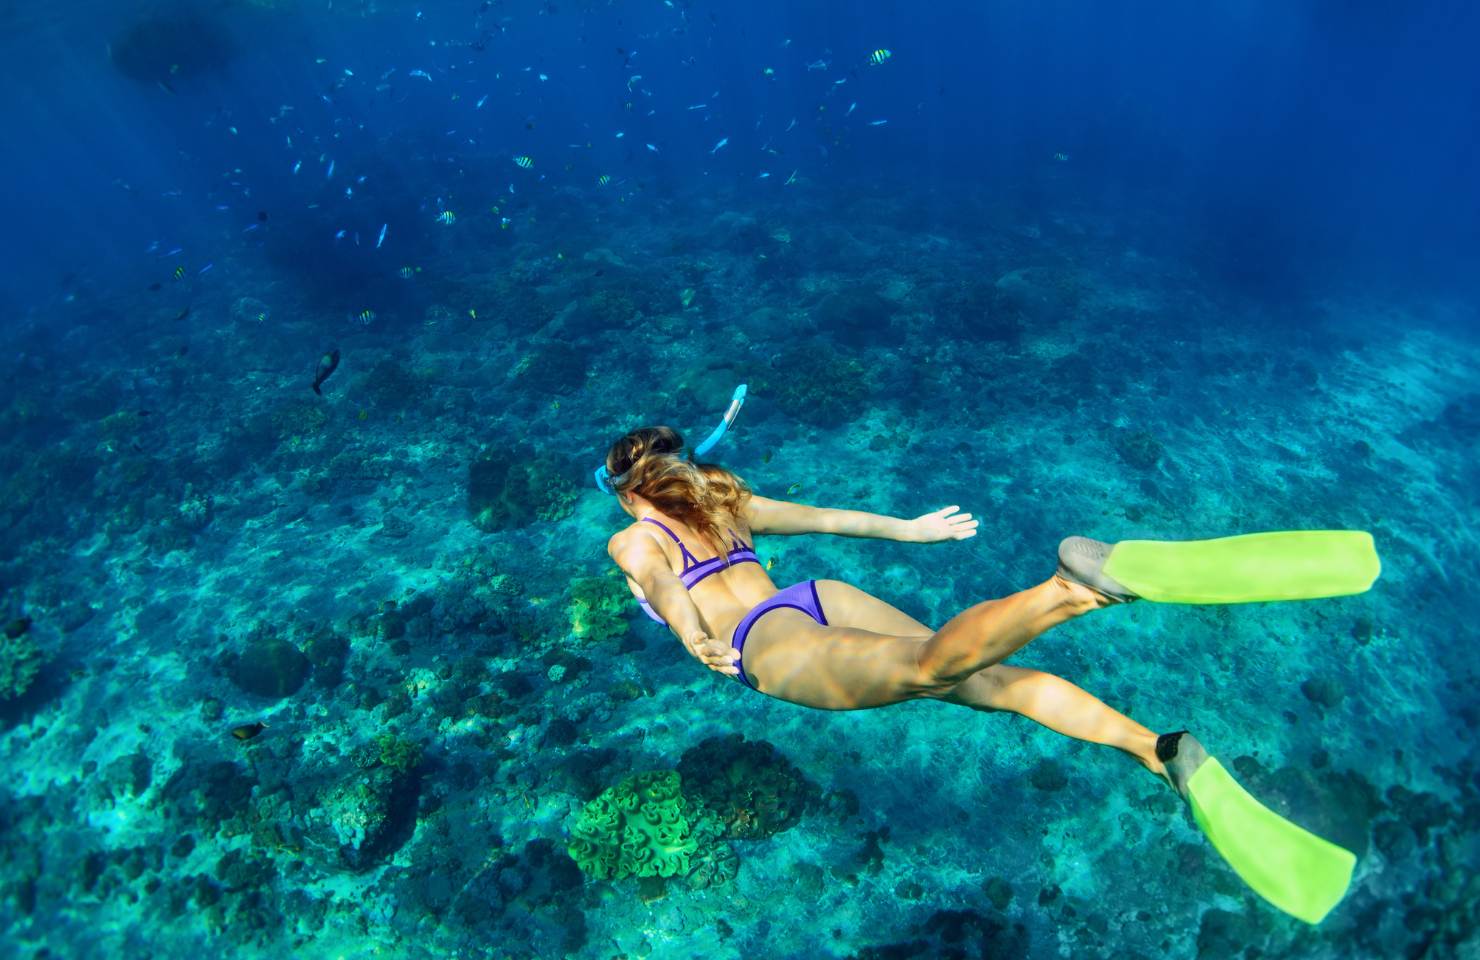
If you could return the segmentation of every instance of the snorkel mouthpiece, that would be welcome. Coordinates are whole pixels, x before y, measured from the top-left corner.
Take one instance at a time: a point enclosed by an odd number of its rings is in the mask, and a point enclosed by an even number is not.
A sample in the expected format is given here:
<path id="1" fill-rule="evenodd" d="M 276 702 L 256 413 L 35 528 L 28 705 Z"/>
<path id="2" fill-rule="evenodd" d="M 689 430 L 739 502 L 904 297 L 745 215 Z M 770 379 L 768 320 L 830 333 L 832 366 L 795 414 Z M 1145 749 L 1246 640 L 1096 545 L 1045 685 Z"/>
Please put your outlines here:
<path id="1" fill-rule="evenodd" d="M 747 384 L 740 384 L 734 391 L 729 405 L 719 423 L 704 441 L 690 451 L 690 459 L 702 456 L 718 445 L 738 415 L 747 395 Z M 616 487 L 627 474 L 611 477 L 604 463 L 594 471 L 594 479 L 597 489 L 604 493 L 616 494 Z"/>

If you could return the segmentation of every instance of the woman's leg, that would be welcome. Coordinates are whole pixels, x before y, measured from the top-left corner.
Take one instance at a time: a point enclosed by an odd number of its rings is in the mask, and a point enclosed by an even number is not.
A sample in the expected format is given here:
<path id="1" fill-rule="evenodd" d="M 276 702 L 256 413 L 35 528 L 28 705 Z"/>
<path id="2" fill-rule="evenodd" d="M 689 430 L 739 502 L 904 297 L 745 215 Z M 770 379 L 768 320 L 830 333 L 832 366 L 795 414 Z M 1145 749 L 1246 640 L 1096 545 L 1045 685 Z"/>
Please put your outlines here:
<path id="1" fill-rule="evenodd" d="M 958 685 L 974 674 L 1001 661 L 1050 628 L 1112 602 L 1100 594 L 1056 575 L 1040 585 L 1003 598 L 982 602 L 958 614 L 932 635 L 919 649 L 917 659 L 920 674 L 927 689 L 943 691 Z"/>
<path id="2" fill-rule="evenodd" d="M 1156 733 L 1108 706 L 1089 693 L 1058 676 L 1033 669 L 997 664 L 978 673 L 934 698 L 984 711 L 1003 711 L 1017 713 L 1063 735 L 1116 748 L 1132 756 L 1151 772 L 1169 783 L 1164 766 L 1155 755 Z"/>
<path id="3" fill-rule="evenodd" d="M 909 636 L 887 634 L 853 625 L 864 622 L 849 605 L 861 602 L 854 588 L 818 581 L 819 594 L 830 625 L 822 627 L 801 611 L 780 607 L 755 620 L 743 649 L 743 664 L 753 683 L 765 694 L 802 705 L 831 710 L 867 709 L 924 697 L 939 697 L 975 673 L 1000 661 L 1051 627 L 1110 602 L 1104 596 L 1055 576 L 1039 586 L 996 600 L 985 601 L 960 613 L 934 634 Z M 845 624 L 841 627 L 832 617 L 834 600 Z"/>

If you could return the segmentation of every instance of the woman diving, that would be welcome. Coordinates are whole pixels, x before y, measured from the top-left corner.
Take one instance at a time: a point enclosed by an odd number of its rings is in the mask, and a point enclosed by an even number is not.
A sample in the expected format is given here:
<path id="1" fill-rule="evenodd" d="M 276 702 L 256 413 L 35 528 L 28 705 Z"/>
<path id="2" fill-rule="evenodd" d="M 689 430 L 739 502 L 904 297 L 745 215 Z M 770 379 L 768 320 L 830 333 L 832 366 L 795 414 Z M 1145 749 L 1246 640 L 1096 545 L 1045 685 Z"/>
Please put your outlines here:
<path id="1" fill-rule="evenodd" d="M 647 614 L 668 627 L 698 661 L 769 696 L 805 707 L 832 710 L 870 709 L 917 699 L 941 700 L 985 712 L 1016 712 L 1060 734 L 1122 750 L 1172 787 L 1190 804 L 1199 825 L 1238 873 L 1267 900 L 1310 923 L 1318 922 L 1344 895 L 1354 857 L 1270 812 L 1241 789 L 1185 730 L 1160 736 L 1059 676 L 1002 661 L 1057 624 L 1110 605 L 1143 598 L 1172 602 L 1229 602 L 1337 595 L 1365 590 L 1377 575 L 1370 535 L 1339 531 L 1306 531 L 1177 543 L 1129 541 L 1114 545 L 1075 536 L 1062 541 L 1056 573 L 1034 587 L 974 604 L 936 630 L 856 586 L 837 580 L 806 580 L 778 590 L 753 551 L 754 536 L 820 533 L 921 543 L 969 539 L 978 522 L 952 505 L 908 520 L 852 510 L 814 507 L 757 496 L 732 471 L 693 459 L 715 446 L 745 399 L 742 385 L 715 433 L 686 456 L 683 436 L 668 426 L 633 429 L 610 446 L 595 481 L 635 521 L 609 538 L 607 549 Z"/>

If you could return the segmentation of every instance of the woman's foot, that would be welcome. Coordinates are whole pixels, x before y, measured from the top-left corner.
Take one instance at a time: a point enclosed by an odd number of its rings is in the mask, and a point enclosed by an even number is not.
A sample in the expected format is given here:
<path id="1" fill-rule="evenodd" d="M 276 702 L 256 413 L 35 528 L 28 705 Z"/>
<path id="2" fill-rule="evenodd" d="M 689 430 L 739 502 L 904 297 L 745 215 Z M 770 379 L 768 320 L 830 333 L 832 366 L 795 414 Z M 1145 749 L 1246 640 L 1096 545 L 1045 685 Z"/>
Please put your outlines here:
<path id="1" fill-rule="evenodd" d="M 1084 586 L 1105 599 L 1103 605 L 1111 603 L 1126 603 L 1139 599 L 1134 592 L 1103 573 L 1103 566 L 1114 548 L 1114 544 L 1078 536 L 1070 536 L 1061 541 L 1058 551 L 1059 562 L 1057 575 L 1067 581 Z"/>
<path id="2" fill-rule="evenodd" d="M 1160 735 L 1157 739 L 1155 756 L 1161 762 L 1168 781 L 1184 800 L 1188 798 L 1187 784 L 1193 774 L 1210 758 L 1203 746 L 1186 730 Z"/>

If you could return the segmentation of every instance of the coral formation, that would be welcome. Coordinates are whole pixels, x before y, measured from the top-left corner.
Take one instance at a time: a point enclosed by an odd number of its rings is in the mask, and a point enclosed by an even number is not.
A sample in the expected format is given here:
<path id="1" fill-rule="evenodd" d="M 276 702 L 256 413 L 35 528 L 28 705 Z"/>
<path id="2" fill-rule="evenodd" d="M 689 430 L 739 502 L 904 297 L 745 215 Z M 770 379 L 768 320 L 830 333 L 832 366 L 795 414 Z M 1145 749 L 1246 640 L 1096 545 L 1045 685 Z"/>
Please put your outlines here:
<path id="1" fill-rule="evenodd" d="M 693 859 L 700 846 L 695 834 L 697 814 L 682 792 L 680 775 L 674 771 L 634 773 L 586 804 L 572 825 L 567 851 L 584 872 L 601 879 L 622 879 L 628 877 L 671 877 L 687 875 L 693 868 Z"/>

